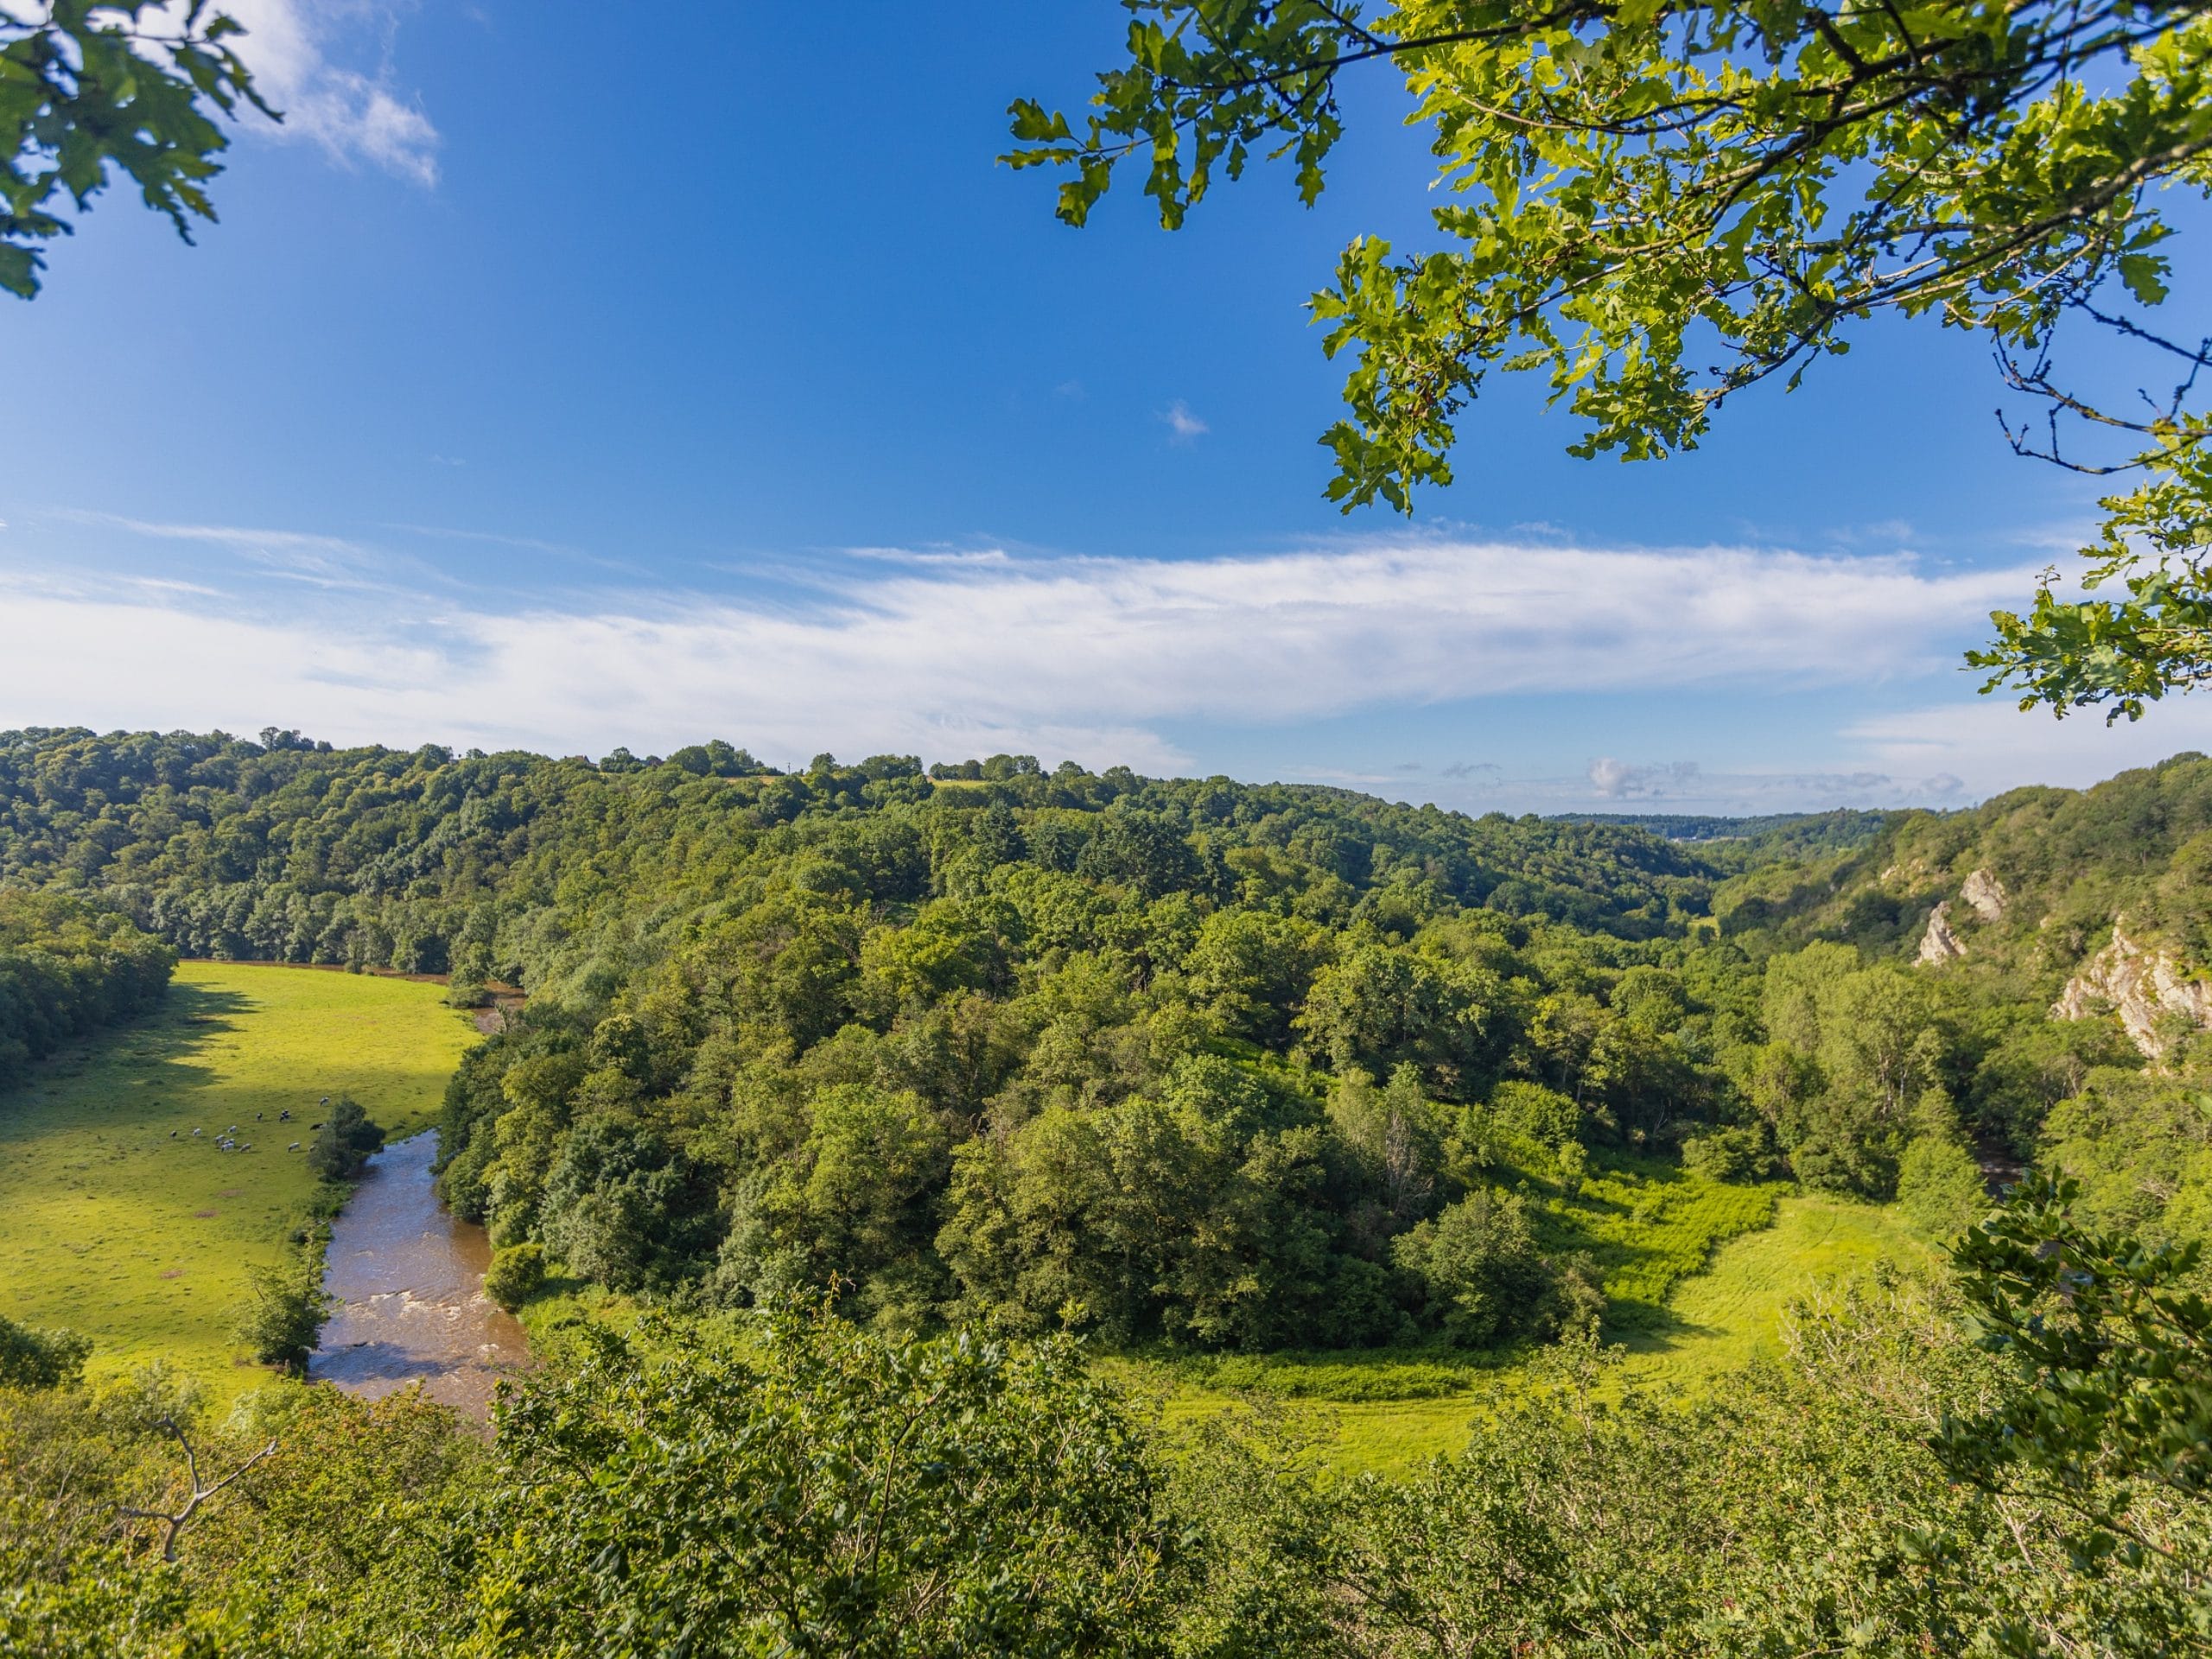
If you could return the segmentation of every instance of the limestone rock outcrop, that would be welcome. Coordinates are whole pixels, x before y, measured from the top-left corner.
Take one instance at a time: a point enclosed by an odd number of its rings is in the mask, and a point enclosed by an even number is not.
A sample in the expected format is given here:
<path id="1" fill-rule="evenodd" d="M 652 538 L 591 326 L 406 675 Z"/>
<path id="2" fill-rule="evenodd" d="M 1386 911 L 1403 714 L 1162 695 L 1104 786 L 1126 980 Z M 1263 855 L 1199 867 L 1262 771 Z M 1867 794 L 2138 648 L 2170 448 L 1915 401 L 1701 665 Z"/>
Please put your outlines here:
<path id="1" fill-rule="evenodd" d="M 2200 1028 L 2212 1028 L 2212 982 L 2187 976 L 2182 963 L 2164 950 L 2155 950 L 2128 937 L 2116 922 L 2112 940 L 2069 979 L 2050 1012 L 2054 1019 L 2078 1020 L 2110 1009 L 2117 1013 L 2130 1038 L 2147 1058 L 2158 1059 L 2164 1049 L 2158 1027 L 2170 1015 L 2182 1015 Z"/>
<path id="2" fill-rule="evenodd" d="M 2006 911 L 2008 897 L 2001 883 L 1986 869 L 1976 869 L 1967 876 L 1961 890 L 1961 898 L 1985 923 L 1994 923 L 2001 920 Z"/>
<path id="3" fill-rule="evenodd" d="M 1923 964 L 1939 964 L 1965 956 L 1966 949 L 1951 928 L 1948 920 L 1949 901 L 1942 901 L 1936 905 L 1930 912 L 1917 956 L 1917 963 Z"/>

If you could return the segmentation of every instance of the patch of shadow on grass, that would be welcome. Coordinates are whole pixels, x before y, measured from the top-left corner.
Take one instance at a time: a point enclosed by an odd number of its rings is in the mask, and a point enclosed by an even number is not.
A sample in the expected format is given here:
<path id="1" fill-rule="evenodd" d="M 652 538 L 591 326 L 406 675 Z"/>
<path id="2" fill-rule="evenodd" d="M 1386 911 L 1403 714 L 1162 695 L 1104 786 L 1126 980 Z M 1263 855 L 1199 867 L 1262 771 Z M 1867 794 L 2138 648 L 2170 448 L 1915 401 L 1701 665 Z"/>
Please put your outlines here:
<path id="1" fill-rule="evenodd" d="M 171 984 L 162 1006 L 93 1037 L 93 1049 L 33 1068 L 30 1084 L 81 1078 L 95 1057 L 130 1073 L 147 1105 L 166 1105 L 168 1089 L 184 1092 L 214 1086 L 217 1070 L 196 1058 L 213 1038 L 240 1029 L 236 1019 L 256 1007 L 251 999 L 238 993 L 188 984 Z M 0 1092 L 0 1118 L 12 1103 L 30 1100 L 34 1089 Z"/>
<path id="2" fill-rule="evenodd" d="M 1670 1353 L 1683 1346 L 1726 1336 L 1724 1328 L 1686 1319 L 1670 1306 L 1633 1302 L 1608 1312 L 1605 1323 L 1606 1338 L 1619 1339 L 1632 1353 Z"/>

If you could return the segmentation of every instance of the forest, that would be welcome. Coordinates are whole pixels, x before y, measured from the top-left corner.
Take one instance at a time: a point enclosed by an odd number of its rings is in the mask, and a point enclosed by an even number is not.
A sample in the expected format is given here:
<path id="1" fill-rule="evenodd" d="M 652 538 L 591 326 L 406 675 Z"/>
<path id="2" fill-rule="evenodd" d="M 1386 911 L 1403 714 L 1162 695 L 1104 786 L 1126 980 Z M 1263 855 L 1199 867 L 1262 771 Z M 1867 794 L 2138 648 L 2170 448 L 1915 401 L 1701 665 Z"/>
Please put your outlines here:
<path id="1" fill-rule="evenodd" d="M 1011 755 L 929 768 L 899 756 L 780 774 L 723 742 L 639 760 L 335 749 L 300 736 L 0 734 L 0 888 L 27 1033 L 84 1030 L 156 996 L 175 953 L 448 973 L 456 1004 L 507 993 L 504 1014 L 454 1075 L 440 1122 L 442 1195 L 491 1231 L 494 1294 L 622 1313 L 561 1317 L 487 1449 L 431 1407 L 275 1389 L 217 1419 L 175 1374 L 82 1381 L 81 1347 L 17 1325 L 0 1454 L 10 1575 L 0 1630 L 24 1652 L 67 1631 L 207 1629 L 213 1652 L 582 1652 L 619 1623 L 632 1652 L 1789 1653 L 1834 1642 L 1878 1651 L 2176 1652 L 2204 1640 L 2203 1434 L 2148 1450 L 2116 1429 L 2102 1344 L 2055 1417 L 2036 1376 L 2054 1229 L 2135 1290 L 2094 1321 L 2141 1329 L 2184 1404 L 2205 1396 L 2198 1249 L 2212 1225 L 2202 1027 L 2185 993 L 2152 1007 L 2113 964 L 2211 960 L 2212 760 L 2188 754 L 2083 792 L 2023 790 L 1971 810 L 1756 823 L 1674 840 L 1637 824 L 1471 817 L 1325 789 L 1090 773 Z M 1192 1439 L 1147 1423 L 1095 1357 L 1356 1352 L 1512 1357 L 1539 1383 L 1502 1397 L 1464 1452 L 1408 1481 L 1331 1479 L 1264 1400 Z M 1609 1382 L 1611 1344 L 1655 1316 L 1671 1281 L 1795 1189 L 1891 1202 L 1955 1268 L 1879 1274 L 1791 1317 L 1789 1352 L 1720 1400 L 1643 1404 Z M 192 1434 L 241 1467 L 264 1441 L 295 1450 L 243 1474 L 251 1504 L 210 1503 L 177 1565 L 130 1573 L 159 1531 L 115 1528 Z"/>

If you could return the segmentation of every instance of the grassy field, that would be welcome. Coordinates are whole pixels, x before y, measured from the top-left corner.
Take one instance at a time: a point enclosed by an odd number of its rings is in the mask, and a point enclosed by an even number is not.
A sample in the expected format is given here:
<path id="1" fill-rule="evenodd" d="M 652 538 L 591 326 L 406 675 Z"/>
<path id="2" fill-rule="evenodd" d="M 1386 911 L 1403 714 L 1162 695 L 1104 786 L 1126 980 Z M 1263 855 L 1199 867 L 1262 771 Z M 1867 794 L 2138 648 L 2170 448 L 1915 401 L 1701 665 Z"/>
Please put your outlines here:
<path id="1" fill-rule="evenodd" d="M 1716 1249 L 1707 1270 L 1680 1280 L 1660 1309 L 1639 1315 L 1620 1340 L 1627 1351 L 1618 1385 L 1649 1395 L 1695 1395 L 1747 1365 L 1763 1351 L 1778 1351 L 1780 1321 L 1788 1304 L 1819 1286 L 1887 1261 L 1925 1262 L 1932 1254 L 1885 1208 L 1830 1197 L 1796 1196 L 1779 1199 L 1771 1226 L 1733 1237 Z M 1432 1361 L 1382 1360 L 1371 1378 L 1325 1377 L 1335 1399 L 1308 1403 L 1296 1400 L 1297 1381 L 1290 1367 L 1260 1363 L 1250 1379 L 1266 1394 L 1292 1394 L 1286 1409 L 1309 1419 L 1331 1465 L 1344 1472 L 1402 1473 L 1465 1444 L 1471 1424 L 1498 1391 L 1520 1387 L 1518 1370 L 1471 1368 L 1459 1390 L 1446 1391 L 1452 1368 Z M 1232 1404 L 1230 1393 L 1170 1378 L 1155 1368 L 1125 1363 L 1116 1368 L 1126 1384 L 1161 1398 L 1163 1421 L 1171 1427 L 1205 1419 Z M 1357 1398 L 1357 1393 L 1389 1394 L 1395 1371 L 1413 1398 Z M 1234 1366 L 1221 1368 L 1225 1382 L 1243 1381 Z M 1339 1363 L 1330 1372 L 1363 1369 Z"/>
<path id="2" fill-rule="evenodd" d="M 320 1096 L 350 1092 L 396 1139 L 430 1125 L 454 1065 L 477 1038 L 467 1017 L 443 1006 L 442 986 L 395 979 L 252 964 L 182 964 L 163 1011 L 39 1067 L 28 1084 L 0 1096 L 0 1313 L 35 1324 L 73 1327 L 94 1338 L 96 1371 L 162 1357 L 202 1376 L 220 1396 L 252 1386 L 262 1374 L 243 1363 L 228 1332 L 250 1265 L 276 1258 L 287 1221 L 305 1210 L 315 1185 L 290 1141 L 306 1141 Z M 234 1123 L 251 1152 L 219 1153 L 213 1139 Z"/>
<path id="3" fill-rule="evenodd" d="M 1710 1272 L 1682 1281 L 1668 1306 L 1665 1323 L 1627 1338 L 1626 1383 L 1644 1391 L 1695 1390 L 1748 1364 L 1761 1353 L 1779 1352 L 1779 1322 L 1783 1307 L 1821 1282 L 1849 1276 L 1883 1261 L 1926 1264 L 1936 1253 L 1904 1226 L 1891 1209 L 1833 1197 L 1802 1196 L 1782 1201 L 1773 1227 L 1732 1240 L 1718 1251 Z"/>

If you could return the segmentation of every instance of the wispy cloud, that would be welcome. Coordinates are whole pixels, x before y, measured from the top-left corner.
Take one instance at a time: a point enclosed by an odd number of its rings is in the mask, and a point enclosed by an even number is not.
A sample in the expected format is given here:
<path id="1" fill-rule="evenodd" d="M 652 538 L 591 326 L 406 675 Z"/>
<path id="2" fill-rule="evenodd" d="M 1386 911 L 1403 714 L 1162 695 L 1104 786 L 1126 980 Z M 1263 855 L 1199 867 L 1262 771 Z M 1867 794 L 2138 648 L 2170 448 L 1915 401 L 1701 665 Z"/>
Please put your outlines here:
<path id="1" fill-rule="evenodd" d="M 325 587 L 287 601 L 263 583 L 229 582 L 220 605 L 78 571 L 66 588 L 24 575 L 0 580 L 19 648 L 0 659 L 0 724 L 296 726 L 334 739 L 523 745 L 563 753 L 664 747 L 717 732 L 773 755 L 917 750 L 934 758 L 1006 748 L 1154 770 L 1182 769 L 1197 725 L 1263 727 L 1510 695 L 1742 688 L 1762 694 L 1910 681 L 1948 666 L 1987 608 L 2025 589 L 2030 570 L 1930 571 L 1906 557 L 1837 559 L 1752 549 L 1622 549 L 1412 538 L 1238 559 L 1032 558 L 996 550 L 879 550 L 813 575 L 798 603 L 624 588 L 518 610 L 428 582 L 342 537 L 79 516 L 117 533 L 213 543 L 257 569 L 277 560 L 334 569 Z M 1942 773 L 1975 791 L 2010 781 L 1967 753 L 1980 740 L 1931 715 L 1861 726 L 1822 766 L 1739 778 L 1683 760 L 1601 760 L 1582 778 L 1555 778 L 1542 799 L 1675 802 L 1732 791 L 1775 804 L 1924 786 Z M 1435 773 L 1451 791 L 1514 791 L 1496 762 L 1459 762 Z"/>
<path id="2" fill-rule="evenodd" d="M 253 74 L 257 92 L 284 117 L 280 126 L 254 118 L 246 124 L 250 131 L 315 143 L 346 166 L 364 162 L 427 188 L 437 183 L 439 134 L 428 115 L 397 87 L 388 61 L 365 69 L 361 64 L 387 41 L 401 13 L 412 8 L 380 0 L 225 0 L 221 10 L 239 22 L 245 32 L 232 43 Z M 164 15 L 175 29 L 187 10 L 184 0 L 148 7 L 140 22 L 145 34 L 158 34 Z"/>
<path id="3" fill-rule="evenodd" d="M 148 521 L 118 515 L 69 509 L 48 511 L 44 517 L 98 531 L 117 531 L 137 537 L 199 543 L 224 550 L 276 578 L 325 588 L 368 590 L 389 585 L 380 578 L 391 562 L 381 552 L 360 542 L 332 535 L 245 526 Z"/>
<path id="4" fill-rule="evenodd" d="M 1158 417 L 1170 429 L 1171 442 L 1189 443 L 1211 430 L 1208 423 L 1193 413 L 1185 402 L 1179 397 Z"/>

